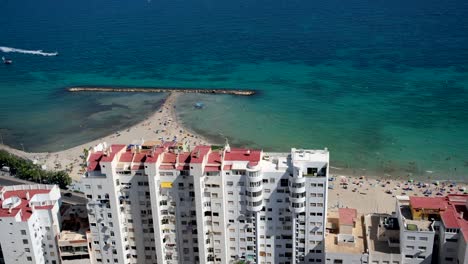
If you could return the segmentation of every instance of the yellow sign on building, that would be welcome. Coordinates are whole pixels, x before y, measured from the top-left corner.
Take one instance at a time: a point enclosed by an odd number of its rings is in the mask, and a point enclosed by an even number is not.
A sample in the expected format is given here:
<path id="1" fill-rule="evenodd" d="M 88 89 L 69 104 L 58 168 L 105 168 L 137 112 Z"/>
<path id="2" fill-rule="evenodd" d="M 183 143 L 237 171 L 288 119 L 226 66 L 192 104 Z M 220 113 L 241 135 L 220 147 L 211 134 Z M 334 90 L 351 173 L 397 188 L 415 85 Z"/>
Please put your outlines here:
<path id="1" fill-rule="evenodd" d="M 161 188 L 172 188 L 172 182 L 161 182 Z"/>

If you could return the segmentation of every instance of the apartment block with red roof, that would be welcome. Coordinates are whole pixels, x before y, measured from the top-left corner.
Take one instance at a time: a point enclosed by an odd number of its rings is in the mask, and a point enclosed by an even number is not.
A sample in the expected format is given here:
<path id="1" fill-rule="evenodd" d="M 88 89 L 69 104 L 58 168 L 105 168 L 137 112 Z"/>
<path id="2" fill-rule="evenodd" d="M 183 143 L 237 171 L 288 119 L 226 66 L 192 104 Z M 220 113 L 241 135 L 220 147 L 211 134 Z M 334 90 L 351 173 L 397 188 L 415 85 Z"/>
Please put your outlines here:
<path id="1" fill-rule="evenodd" d="M 0 187 L 0 245 L 5 263 L 45 263 L 56 264 L 60 263 L 60 259 L 58 247 L 58 239 L 60 232 L 60 216 L 59 212 L 60 204 L 60 189 L 55 185 L 41 185 L 20 185 Z"/>
<path id="2" fill-rule="evenodd" d="M 312 150 L 292 149 L 290 153 L 265 153 L 260 150 L 231 148 L 227 143 L 224 147 L 198 146 L 188 152 L 172 143 L 158 144 L 143 143 L 138 145 L 98 145 L 89 152 L 87 172 L 83 180 L 88 201 L 88 210 L 90 222 L 94 263 L 227 263 L 241 261 L 256 263 L 285 263 L 324 262 L 324 240 L 329 160 L 328 150 Z"/>
<path id="3" fill-rule="evenodd" d="M 468 218 L 467 214 L 468 208 L 468 195 L 448 195 L 445 197 L 411 197 L 403 196 L 397 197 L 397 214 L 401 228 L 400 239 L 400 247 L 402 258 L 402 263 L 452 263 L 457 264 L 464 263 L 468 263 Z"/>

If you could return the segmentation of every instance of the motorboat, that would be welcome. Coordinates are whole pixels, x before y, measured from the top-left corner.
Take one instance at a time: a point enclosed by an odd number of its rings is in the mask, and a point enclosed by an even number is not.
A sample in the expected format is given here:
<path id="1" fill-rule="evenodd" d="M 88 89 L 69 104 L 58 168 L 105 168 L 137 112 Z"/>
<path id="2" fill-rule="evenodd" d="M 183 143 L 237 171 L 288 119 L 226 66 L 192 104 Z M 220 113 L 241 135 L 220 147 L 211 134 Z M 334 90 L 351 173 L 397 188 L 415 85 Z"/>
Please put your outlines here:
<path id="1" fill-rule="evenodd" d="M 4 64 L 12 64 L 13 62 L 13 60 L 3 57 L 2 56 L 2 60 Z"/>
<path id="2" fill-rule="evenodd" d="M 203 109 L 204 108 L 204 104 L 202 102 L 198 102 L 194 104 L 194 108 L 197 109 Z"/>

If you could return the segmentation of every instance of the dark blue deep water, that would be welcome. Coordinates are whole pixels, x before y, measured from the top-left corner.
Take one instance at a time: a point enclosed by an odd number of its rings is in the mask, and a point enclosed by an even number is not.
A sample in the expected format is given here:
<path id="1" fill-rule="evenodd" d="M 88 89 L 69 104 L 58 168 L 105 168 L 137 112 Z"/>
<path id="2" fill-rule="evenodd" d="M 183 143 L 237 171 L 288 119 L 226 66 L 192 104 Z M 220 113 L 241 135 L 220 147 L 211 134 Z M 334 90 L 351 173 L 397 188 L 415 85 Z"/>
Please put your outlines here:
<path id="1" fill-rule="evenodd" d="M 221 87 L 257 89 L 260 93 L 252 98 L 188 95 L 180 99 L 179 115 L 185 124 L 197 132 L 216 139 L 228 137 L 234 145 L 243 145 L 278 151 L 286 151 L 291 147 L 321 148 L 328 147 L 331 151 L 333 165 L 360 174 L 375 172 L 397 176 L 426 176 L 455 179 L 468 179 L 468 2 L 463 0 L 436 1 L 432 0 L 312 0 L 90 0 L 70 1 L 48 0 L 0 0 L 0 47 L 59 53 L 57 57 L 18 53 L 0 53 L 15 61 L 12 65 L 0 65 L 0 135 L 3 142 L 19 149 L 22 143 L 30 151 L 51 151 L 71 147 L 108 134 L 139 121 L 157 108 L 163 95 L 132 95 L 68 94 L 63 89 L 68 86 L 82 85 Z M 207 107 L 201 111 L 192 111 L 193 101 L 203 101 Z"/>

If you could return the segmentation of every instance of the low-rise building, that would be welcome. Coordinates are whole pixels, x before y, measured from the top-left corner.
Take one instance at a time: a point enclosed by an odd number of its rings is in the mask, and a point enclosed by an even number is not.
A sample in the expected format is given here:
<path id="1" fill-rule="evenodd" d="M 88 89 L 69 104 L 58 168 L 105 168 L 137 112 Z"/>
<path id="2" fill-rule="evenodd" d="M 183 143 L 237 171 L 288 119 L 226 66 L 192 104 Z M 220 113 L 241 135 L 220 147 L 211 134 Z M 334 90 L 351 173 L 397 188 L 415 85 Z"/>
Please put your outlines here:
<path id="1" fill-rule="evenodd" d="M 366 252 L 365 243 L 365 233 L 363 228 L 364 224 L 363 221 L 364 217 L 358 214 L 356 209 L 344 208 L 339 208 L 338 211 L 329 212 L 327 226 L 328 231 L 325 238 L 326 264 L 333 264 L 337 263 L 346 264 L 355 264 L 368 263 L 369 254 Z"/>
<path id="2" fill-rule="evenodd" d="M 62 218 L 62 229 L 59 241 L 58 241 L 61 259 L 63 264 L 74 263 L 72 260 L 79 260 L 80 264 L 90 263 L 89 249 L 88 245 L 87 234 L 89 230 L 89 225 L 86 205 L 75 205 L 69 206 L 63 209 Z"/>

